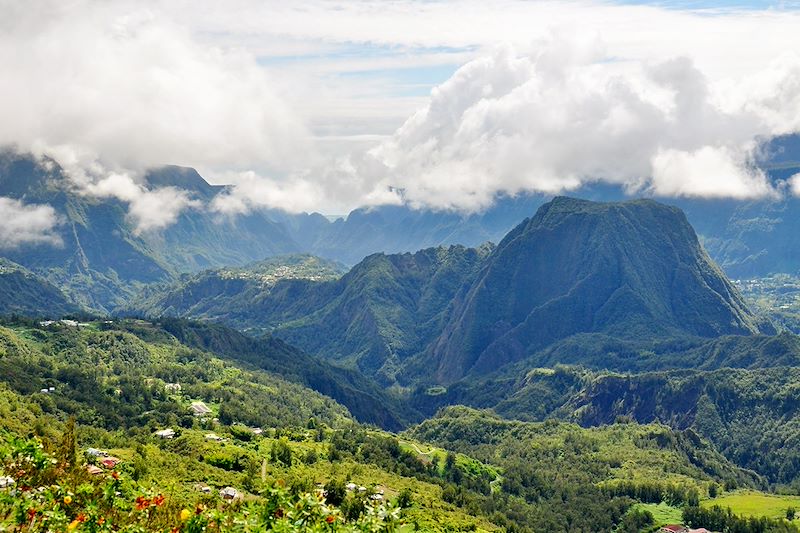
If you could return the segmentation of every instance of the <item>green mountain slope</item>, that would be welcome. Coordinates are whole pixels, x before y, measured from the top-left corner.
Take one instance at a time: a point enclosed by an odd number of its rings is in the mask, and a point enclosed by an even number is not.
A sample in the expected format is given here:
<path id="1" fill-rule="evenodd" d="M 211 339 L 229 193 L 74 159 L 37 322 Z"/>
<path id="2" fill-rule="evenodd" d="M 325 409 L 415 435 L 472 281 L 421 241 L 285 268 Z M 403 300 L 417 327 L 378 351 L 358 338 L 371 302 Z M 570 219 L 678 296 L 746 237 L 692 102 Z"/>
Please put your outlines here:
<path id="1" fill-rule="evenodd" d="M 359 421 L 390 429 L 398 429 L 420 416 L 415 411 L 386 393 L 371 380 L 354 370 L 339 367 L 309 355 L 274 337 L 252 338 L 224 326 L 176 319 L 163 319 L 158 323 L 161 328 L 187 346 L 212 352 L 236 361 L 277 374 L 294 382 L 300 383 L 333 398 L 347 407 Z"/>
<path id="2" fill-rule="evenodd" d="M 538 368 L 519 373 L 459 382 L 433 395 L 421 391 L 412 400 L 414 406 L 427 415 L 448 404 L 463 404 L 491 410 L 495 414 L 512 420 L 539 421 L 550 419 L 570 421 L 589 427 L 599 427 L 621 421 L 665 424 L 679 431 L 691 430 L 706 438 L 731 462 L 756 472 L 773 484 L 796 487 L 800 484 L 800 443 L 798 439 L 798 421 L 800 417 L 800 402 L 797 384 L 800 380 L 797 363 L 792 366 L 776 366 L 771 368 L 698 370 L 689 369 L 627 374 L 591 371 L 577 367 Z"/>
<path id="3" fill-rule="evenodd" d="M 623 416 L 639 422 L 661 421 L 677 428 L 691 428 L 709 438 L 723 454 L 735 463 L 758 472 L 774 483 L 796 486 L 800 483 L 800 393 L 797 386 L 800 381 L 800 371 L 797 367 L 756 370 L 726 369 L 709 372 L 684 372 L 650 373 L 628 376 L 601 376 L 593 380 L 563 407 L 575 420 L 585 425 L 604 424 Z"/>
<path id="4" fill-rule="evenodd" d="M 258 316 L 255 311 L 269 295 L 276 284 L 282 280 L 304 279 L 316 282 L 336 280 L 347 271 L 341 264 L 306 254 L 291 254 L 278 256 L 243 266 L 207 270 L 198 274 L 182 276 L 181 280 L 165 287 L 157 286 L 148 288 L 130 303 L 116 310 L 121 313 L 134 313 L 152 317 L 163 316 L 188 316 L 194 318 L 233 323 L 242 329 L 266 330 L 263 324 L 263 318 Z"/>
<path id="5" fill-rule="evenodd" d="M 7 327 L 0 327 L 0 382 L 17 394 L 35 399 L 44 412 L 62 417 L 73 415 L 79 424 L 111 430 L 169 424 L 192 424 L 194 419 L 189 409 L 189 401 L 203 401 L 222 422 L 267 427 L 278 424 L 304 424 L 313 417 L 331 424 L 352 419 L 350 413 L 334 400 L 278 374 L 243 365 L 226 357 L 180 343 L 165 330 L 138 322 L 93 322 L 81 328 L 57 323 L 47 327 L 23 323 L 12 323 Z M 179 395 L 167 388 L 166 383 L 180 384 Z"/>
<path id="6" fill-rule="evenodd" d="M 525 357 L 552 343 L 579 333 L 594 332 L 627 339 L 645 339 L 685 336 L 712 337 L 727 334 L 751 335 L 760 331 L 757 319 L 748 311 L 740 295 L 703 251 L 690 225 L 679 210 L 649 201 L 618 203 L 597 203 L 566 198 L 558 198 L 540 208 L 536 215 L 510 232 L 487 260 L 478 278 L 460 295 L 446 328 L 431 351 L 440 382 L 452 382 L 471 371 L 482 372 Z"/>
<path id="7" fill-rule="evenodd" d="M 59 318 L 63 316 L 80 310 L 78 306 L 70 302 L 58 288 L 24 268 L 10 261 L 0 258 L 0 315 L 8 315 L 15 314 L 53 318 Z"/>
<path id="8" fill-rule="evenodd" d="M 475 249 L 453 246 L 428 249 L 412 254 L 385 255 L 379 254 L 369 256 L 339 279 L 326 281 L 302 279 L 284 279 L 267 288 L 254 279 L 240 279 L 219 271 L 203 274 L 132 307 L 136 311 L 152 316 L 164 314 L 219 320 L 243 329 L 272 330 L 273 334 L 302 349 L 325 358 L 352 364 L 368 375 L 376 377 L 387 385 L 392 384 L 407 358 L 423 350 L 441 330 L 453 298 L 459 289 L 473 278 L 484 259 L 491 250 L 490 246 Z"/>
<path id="9" fill-rule="evenodd" d="M 45 327 L 33 322 L 10 322 L 0 328 L 0 472 L 25 489 L 0 492 L 0 525 L 9 529 L 94 531 L 100 526 L 141 531 L 231 530 L 235 524 L 252 529 L 308 530 L 311 525 L 325 531 L 379 530 L 386 519 L 399 530 L 446 531 L 455 528 L 466 531 L 615 531 L 637 502 L 666 502 L 674 506 L 691 505 L 725 483 L 752 488 L 762 486 L 759 477 L 735 467 L 690 431 L 679 433 L 658 425 L 623 424 L 588 430 L 573 424 L 549 422 L 541 424 L 504 421 L 484 412 L 455 407 L 399 436 L 355 424 L 344 406 L 295 382 L 295 369 L 288 366 L 285 376 L 254 364 L 268 357 L 277 369 L 292 364 L 276 343 L 261 344 L 261 352 L 224 328 L 171 320 L 160 326 L 142 320 L 95 321 L 79 328 L 58 323 Z M 106 460 L 89 449 L 104 449 L 119 462 L 90 475 L 85 465 Z M 229 504 L 218 493 L 226 486 L 245 497 Z M 211 411 L 198 417 L 188 408 L 199 401 Z M 172 438 L 158 438 L 155 431 L 166 427 L 174 431 Z M 236 360 L 224 352 L 229 349 L 243 356 Z M 73 415 L 77 428 L 65 421 Z"/>
<path id="10" fill-rule="evenodd" d="M 62 221 L 56 230 L 64 246 L 28 245 L 0 252 L 5 256 L 44 277 L 64 290 L 74 300 L 99 311 L 108 311 L 121 304 L 142 284 L 171 280 L 177 273 L 215 266 L 242 264 L 273 255 L 297 251 L 297 246 L 281 225 L 273 222 L 260 212 L 234 220 L 223 220 L 206 209 L 189 209 L 182 214 L 177 222 L 162 231 L 137 234 L 134 226 L 127 216 L 127 205 L 117 200 L 83 195 L 69 188 L 69 181 L 55 162 L 38 163 L 32 157 L 5 150 L 0 152 L 0 195 L 53 206 Z M 209 185 L 192 169 L 167 167 L 151 171 L 146 177 L 150 189 L 171 186 L 183 189 L 195 200 L 207 203 L 220 189 Z"/>

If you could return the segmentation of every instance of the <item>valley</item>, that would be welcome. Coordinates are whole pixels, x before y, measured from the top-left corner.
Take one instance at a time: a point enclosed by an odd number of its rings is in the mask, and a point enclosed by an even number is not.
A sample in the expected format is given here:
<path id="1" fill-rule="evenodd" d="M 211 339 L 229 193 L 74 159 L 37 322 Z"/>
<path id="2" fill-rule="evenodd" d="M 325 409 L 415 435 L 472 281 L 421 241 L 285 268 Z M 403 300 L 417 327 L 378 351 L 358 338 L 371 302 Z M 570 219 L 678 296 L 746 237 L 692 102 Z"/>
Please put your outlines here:
<path id="1" fill-rule="evenodd" d="M 102 527 L 101 516 L 112 515 L 116 530 L 230 530 L 235 527 L 279 529 L 299 520 L 309 528 L 373 531 L 653 531 L 674 521 L 698 527 L 722 521 L 743 531 L 795 531 L 798 527 L 784 516 L 800 490 L 800 443 L 797 438 L 800 343 L 793 325 L 795 280 L 789 274 L 730 281 L 713 259 L 681 210 L 649 200 L 604 203 L 559 196 L 541 206 L 494 244 L 437 246 L 408 253 L 373 253 L 351 267 L 303 252 L 193 270 L 172 260 L 155 262 L 163 272 L 147 280 L 138 274 L 123 280 L 110 262 L 103 276 L 126 288 L 110 301 L 81 283 L 99 279 L 92 266 L 87 277 L 29 261 L 31 268 L 5 259 L 0 274 L 5 318 L 0 333 L 2 465 L 13 474 L 24 448 L 34 446 L 43 456 L 0 495 L 0 522 L 16 529 Z M 106 451 L 115 460 L 109 469 L 88 449 Z M 176 176 L 197 183 L 190 173 L 166 174 L 157 178 L 173 184 Z M 53 488 L 42 491 L 19 490 L 46 480 Z M 119 503 L 101 496 L 121 484 Z M 730 516 L 715 515 L 717 504 L 734 509 Z M 59 271 L 73 281 L 54 286 Z"/>

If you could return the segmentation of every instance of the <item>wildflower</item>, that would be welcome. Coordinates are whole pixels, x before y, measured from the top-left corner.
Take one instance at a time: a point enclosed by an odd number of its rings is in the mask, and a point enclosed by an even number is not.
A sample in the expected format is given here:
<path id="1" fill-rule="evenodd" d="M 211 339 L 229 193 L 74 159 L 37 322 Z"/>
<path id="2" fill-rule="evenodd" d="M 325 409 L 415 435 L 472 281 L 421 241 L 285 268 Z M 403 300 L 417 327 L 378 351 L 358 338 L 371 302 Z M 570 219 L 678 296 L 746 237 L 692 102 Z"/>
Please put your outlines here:
<path id="1" fill-rule="evenodd" d="M 138 496 L 135 501 L 136 505 L 136 509 L 140 511 L 145 509 L 150 506 L 150 500 L 141 496 Z"/>
<path id="2" fill-rule="evenodd" d="M 112 471 L 111 475 L 113 479 L 118 480 L 119 478 L 119 473 L 116 471 Z"/>
<path id="3" fill-rule="evenodd" d="M 63 500 L 64 504 L 68 505 L 72 503 L 72 499 L 71 496 L 67 495 L 68 496 L 65 496 Z"/>
<path id="4" fill-rule="evenodd" d="M 75 520 L 74 520 L 68 524 L 67 529 L 71 531 L 77 528 L 80 523 L 76 518 Z"/>
<path id="5" fill-rule="evenodd" d="M 165 498 L 163 494 L 158 494 L 160 495 L 155 496 L 152 501 L 153 505 L 157 506 L 161 506 L 164 502 Z"/>
<path id="6" fill-rule="evenodd" d="M 199 502 L 196 506 L 195 510 L 195 514 L 199 515 L 200 514 L 203 512 L 204 508 L 204 506 L 200 503 Z"/>
<path id="7" fill-rule="evenodd" d="M 34 508 L 29 508 L 27 512 L 29 522 L 30 520 L 31 522 L 34 518 L 37 512 Z"/>
<path id="8" fill-rule="evenodd" d="M 81 523 L 85 522 L 87 519 L 86 515 L 83 513 L 79 513 L 75 520 L 76 520 Z"/>
<path id="9" fill-rule="evenodd" d="M 103 525 L 105 521 L 105 518 L 101 516 L 97 520 L 97 525 Z"/>
<path id="10" fill-rule="evenodd" d="M 335 520 L 335 517 L 332 515 L 328 515 L 325 520 L 328 524 L 332 524 Z"/>
<path id="11" fill-rule="evenodd" d="M 185 508 L 181 510 L 180 514 L 180 518 L 183 522 L 184 521 L 188 520 L 191 516 L 191 512 L 187 509 L 186 510 Z"/>

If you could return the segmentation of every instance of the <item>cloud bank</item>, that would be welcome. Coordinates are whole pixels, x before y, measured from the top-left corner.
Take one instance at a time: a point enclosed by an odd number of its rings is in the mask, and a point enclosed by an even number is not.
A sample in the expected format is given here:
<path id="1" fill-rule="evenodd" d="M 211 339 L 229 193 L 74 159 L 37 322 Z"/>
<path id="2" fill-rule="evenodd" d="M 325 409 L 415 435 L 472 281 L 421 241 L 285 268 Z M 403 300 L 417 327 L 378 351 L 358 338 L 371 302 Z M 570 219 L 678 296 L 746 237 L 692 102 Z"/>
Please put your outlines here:
<path id="1" fill-rule="evenodd" d="M 758 138 L 800 130 L 800 73 L 798 13 L 778 10 L 702 12 L 600 2 L 543 2 L 454 0 L 450 2 L 348 2 L 309 0 L 292 3 L 235 0 L 233 5 L 202 0 L 101 2 L 94 0 L 19 2 L 0 0 L 0 68 L 8 74 L 0 84 L 0 142 L 57 161 L 71 178 L 68 186 L 84 194 L 124 201 L 137 232 L 157 231 L 173 224 L 186 209 L 205 209 L 231 216 L 262 208 L 340 212 L 357 206 L 406 203 L 412 206 L 471 211 L 486 208 L 498 194 L 567 192 L 594 180 L 619 184 L 631 191 L 663 196 L 758 198 L 800 189 L 775 187 L 752 162 Z M 207 207 L 177 188 L 150 189 L 142 179 L 146 169 L 169 163 L 194 166 L 213 182 L 234 184 Z M 372 71 L 406 72 L 416 66 L 446 65 L 454 61 L 464 64 L 427 96 L 395 94 L 385 78 L 360 75 Z M 742 35 L 768 35 L 770 39 L 743 41 Z"/>
<path id="2" fill-rule="evenodd" d="M 0 197 L 0 218 L 3 222 L 0 226 L 0 249 L 14 248 L 27 244 L 39 244 L 60 245 L 62 241 L 56 232 L 59 219 L 54 209 L 46 205 L 28 205 L 19 200 L 4 197 Z"/>
<path id="3" fill-rule="evenodd" d="M 434 89 L 429 104 L 413 115 L 392 137 L 367 153 L 370 169 L 362 158 L 353 170 L 355 174 L 373 173 L 378 186 L 364 194 L 393 191 L 411 205 L 450 209 L 475 210 L 489 206 L 497 194 L 515 194 L 525 191 L 557 193 L 598 181 L 623 185 L 630 191 L 666 196 L 757 198 L 780 193 L 753 163 L 758 138 L 800 131 L 800 57 L 791 54 L 778 59 L 771 67 L 733 85 L 712 83 L 687 57 L 654 64 L 643 62 L 616 62 L 604 54 L 601 42 L 578 43 L 555 38 L 531 54 L 521 55 L 507 45 L 462 67 L 448 81 Z"/>
<path id="4" fill-rule="evenodd" d="M 134 2 L 98 2 L 94 0 L 18 2 L 0 0 L 0 68 L 4 73 L 0 88 L 0 145 L 12 145 L 23 151 L 54 158 L 84 192 L 114 197 L 130 203 L 130 215 L 140 232 L 161 227 L 173 221 L 190 203 L 184 194 L 166 190 L 146 191 L 141 178 L 146 169 L 170 163 L 229 170 L 238 168 L 257 169 L 263 173 L 279 173 L 300 163 L 307 135 L 303 122 L 278 93 L 267 71 L 245 50 L 225 49 L 199 43 L 189 30 L 153 3 L 140 7 Z"/>

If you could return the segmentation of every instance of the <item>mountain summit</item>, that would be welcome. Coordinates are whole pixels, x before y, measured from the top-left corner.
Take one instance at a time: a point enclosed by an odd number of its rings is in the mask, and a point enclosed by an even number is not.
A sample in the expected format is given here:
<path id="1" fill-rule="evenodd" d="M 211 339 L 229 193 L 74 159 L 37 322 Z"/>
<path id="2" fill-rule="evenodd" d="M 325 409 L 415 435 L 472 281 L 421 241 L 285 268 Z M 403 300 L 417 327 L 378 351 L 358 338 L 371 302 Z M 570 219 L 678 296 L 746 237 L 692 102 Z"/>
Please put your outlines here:
<path id="1" fill-rule="evenodd" d="M 681 210 L 646 199 L 621 203 L 599 203 L 558 196 L 512 230 L 490 255 L 476 280 L 459 294 L 447 325 L 431 349 L 439 382 L 453 382 L 473 370 L 483 372 L 520 359 L 556 341 L 581 333 L 596 333 L 628 339 L 686 336 L 711 337 L 728 334 L 747 335 L 759 333 L 759 322 L 748 310 L 740 295 L 706 254 Z"/>

